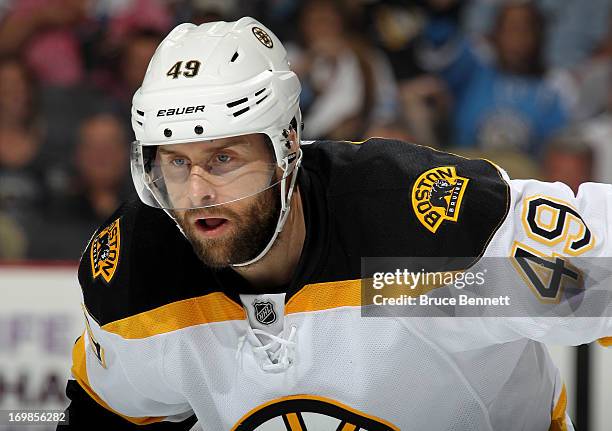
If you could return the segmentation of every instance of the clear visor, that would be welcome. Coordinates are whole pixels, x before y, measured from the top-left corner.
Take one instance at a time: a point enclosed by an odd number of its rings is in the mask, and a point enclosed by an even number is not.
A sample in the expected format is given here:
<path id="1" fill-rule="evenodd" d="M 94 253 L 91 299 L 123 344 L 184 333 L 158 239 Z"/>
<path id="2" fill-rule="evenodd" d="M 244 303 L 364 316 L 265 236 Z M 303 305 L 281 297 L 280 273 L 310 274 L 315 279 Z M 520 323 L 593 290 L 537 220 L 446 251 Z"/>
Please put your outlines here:
<path id="1" fill-rule="evenodd" d="M 137 191 L 142 201 L 150 206 L 167 209 L 185 209 L 206 208 L 230 203 L 253 196 L 278 184 L 282 179 L 291 173 L 281 170 L 276 163 L 271 142 L 265 133 L 180 144 L 154 145 L 142 145 L 137 140 L 133 143 L 131 156 L 132 174 Z"/>

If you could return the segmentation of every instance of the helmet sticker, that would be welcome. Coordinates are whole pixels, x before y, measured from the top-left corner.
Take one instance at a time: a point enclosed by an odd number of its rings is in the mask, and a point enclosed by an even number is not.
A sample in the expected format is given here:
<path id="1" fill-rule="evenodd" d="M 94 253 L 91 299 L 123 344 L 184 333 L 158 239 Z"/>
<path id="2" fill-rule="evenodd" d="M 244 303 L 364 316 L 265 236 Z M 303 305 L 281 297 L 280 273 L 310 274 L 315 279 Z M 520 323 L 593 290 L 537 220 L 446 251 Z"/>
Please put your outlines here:
<path id="1" fill-rule="evenodd" d="M 270 49 L 273 47 L 273 43 L 272 38 L 268 35 L 266 31 L 265 31 L 259 27 L 254 27 L 253 26 L 252 31 L 256 38 L 265 46 Z"/>
<path id="2" fill-rule="evenodd" d="M 195 76 L 198 74 L 201 64 L 201 62 L 197 60 L 190 60 L 185 63 L 185 71 L 181 70 L 181 67 L 184 61 L 178 61 L 170 68 L 166 74 L 166 76 L 172 77 L 173 79 L 177 79 L 181 75 L 190 78 Z"/>

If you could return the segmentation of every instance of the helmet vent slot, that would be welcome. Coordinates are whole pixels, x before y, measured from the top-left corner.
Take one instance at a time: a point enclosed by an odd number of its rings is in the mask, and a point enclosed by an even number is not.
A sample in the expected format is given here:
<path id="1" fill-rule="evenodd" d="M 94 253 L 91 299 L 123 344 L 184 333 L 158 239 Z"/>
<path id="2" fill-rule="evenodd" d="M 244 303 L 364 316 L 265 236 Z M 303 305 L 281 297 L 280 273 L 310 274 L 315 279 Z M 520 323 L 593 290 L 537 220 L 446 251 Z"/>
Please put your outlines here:
<path id="1" fill-rule="evenodd" d="M 268 96 L 269 95 L 266 95 L 264 96 L 260 99 L 256 101 L 256 104 L 258 104 L 265 100 Z"/>
<path id="2" fill-rule="evenodd" d="M 144 112 L 139 110 L 136 111 L 138 115 L 144 116 Z"/>
<path id="3" fill-rule="evenodd" d="M 231 63 L 235 62 L 239 55 L 240 54 L 236 51 L 233 55 L 230 61 Z"/>
<path id="4" fill-rule="evenodd" d="M 239 117 L 237 116 L 241 115 L 249 110 L 250 109 L 248 106 L 238 111 L 233 113 L 234 118 L 235 117 Z"/>
<path id="5" fill-rule="evenodd" d="M 248 97 L 247 99 L 246 97 L 241 99 L 233 101 L 234 102 L 227 103 L 227 107 L 230 108 L 239 105 L 248 101 Z"/>
<path id="6" fill-rule="evenodd" d="M 260 90 L 255 93 L 255 96 L 257 96 L 266 90 L 266 88 L 264 88 Z"/>

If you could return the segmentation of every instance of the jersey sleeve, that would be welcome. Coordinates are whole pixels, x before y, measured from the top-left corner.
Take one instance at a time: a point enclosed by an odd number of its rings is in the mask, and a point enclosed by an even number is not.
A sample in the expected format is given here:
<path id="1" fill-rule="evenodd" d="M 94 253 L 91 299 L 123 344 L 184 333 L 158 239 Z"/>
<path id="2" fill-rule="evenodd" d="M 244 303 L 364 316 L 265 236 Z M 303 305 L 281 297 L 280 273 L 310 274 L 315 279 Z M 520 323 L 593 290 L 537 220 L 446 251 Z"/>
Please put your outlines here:
<path id="1" fill-rule="evenodd" d="M 148 363 L 140 363 L 137 369 L 130 359 L 120 346 L 121 340 L 115 340 L 103 331 L 88 312 L 84 309 L 85 330 L 73 345 L 71 370 L 72 378 L 67 382 L 66 393 L 71 402 L 67 410 L 68 424 L 57 428 L 62 430 L 79 429 L 87 429 L 95 424 L 110 429 L 153 429 L 188 430 L 196 421 L 190 406 L 159 381 L 160 358 L 154 355 Z"/>
<path id="2" fill-rule="evenodd" d="M 171 233 L 178 231 L 172 225 L 164 224 L 165 219 L 136 202 L 127 202 L 96 231 L 82 255 L 79 271 L 79 281 L 82 293 L 82 311 L 84 331 L 74 344 L 72 354 L 71 378 L 68 382 L 66 392 L 71 401 L 68 411 L 69 429 L 88 429 L 99 426 L 109 429 L 188 429 L 196 421 L 191 407 L 183 395 L 167 382 L 164 365 L 164 354 L 167 338 L 136 336 L 128 332 L 114 331 L 110 328 L 133 316 L 164 304 L 169 299 L 159 296 L 166 292 L 150 281 L 156 276 L 139 267 L 132 275 L 131 269 L 147 258 L 140 250 L 159 249 L 159 245 L 146 242 L 146 238 L 153 237 L 152 241 L 165 241 L 176 254 L 178 247 L 172 247 Z M 151 232 L 155 228 L 158 235 L 140 236 L 139 230 Z M 160 251 L 161 259 L 167 257 Z M 148 328 L 156 322 L 149 322 Z"/>
<path id="3" fill-rule="evenodd" d="M 90 396 L 76 380 L 70 379 L 67 384 L 66 389 L 66 395 L 70 399 L 70 403 L 65 412 L 68 420 L 57 427 L 57 431 L 67 431 L 89 429 L 96 425 L 105 429 L 136 430 L 183 431 L 192 430 L 197 421 L 196 415 L 192 415 L 185 419 L 177 422 L 162 421 L 156 422 L 150 422 L 146 425 L 142 422 L 138 424 L 123 417 L 102 406 Z"/>
<path id="4" fill-rule="evenodd" d="M 497 319 L 489 326 L 501 342 L 521 337 L 549 343 L 576 345 L 590 342 L 612 335 L 612 194 L 612 185 L 596 183 L 583 183 L 576 194 L 566 185 L 558 182 L 552 183 L 533 180 L 511 180 L 501 171 L 506 182 L 510 185 L 511 203 L 508 215 L 488 246 L 481 263 L 483 268 L 488 268 L 486 287 L 492 295 L 508 295 L 511 302 L 503 312 L 503 319 Z M 603 338 L 602 344 L 609 344 L 609 338 Z"/>
<path id="5" fill-rule="evenodd" d="M 612 184 L 584 183 L 576 194 L 565 184 L 528 180 L 512 180 L 498 165 L 483 159 L 471 159 L 407 143 L 374 138 L 343 149 L 339 163 L 345 160 L 345 168 L 332 177 L 330 192 L 330 212 L 335 218 L 334 228 L 353 267 L 348 274 L 370 280 L 376 275 L 395 273 L 398 268 L 407 269 L 413 277 L 422 276 L 407 289 L 405 284 L 367 288 L 365 302 L 374 304 L 374 295 L 402 299 L 399 293 L 407 293 L 420 300 L 423 293 L 427 304 L 390 306 L 386 310 L 371 309 L 408 316 L 477 318 L 474 322 L 487 342 L 500 343 L 526 338 L 544 342 L 571 345 L 583 344 L 612 335 Z M 444 298 L 445 303 L 433 301 L 436 297 Z M 352 259 L 356 249 L 361 259 Z"/>

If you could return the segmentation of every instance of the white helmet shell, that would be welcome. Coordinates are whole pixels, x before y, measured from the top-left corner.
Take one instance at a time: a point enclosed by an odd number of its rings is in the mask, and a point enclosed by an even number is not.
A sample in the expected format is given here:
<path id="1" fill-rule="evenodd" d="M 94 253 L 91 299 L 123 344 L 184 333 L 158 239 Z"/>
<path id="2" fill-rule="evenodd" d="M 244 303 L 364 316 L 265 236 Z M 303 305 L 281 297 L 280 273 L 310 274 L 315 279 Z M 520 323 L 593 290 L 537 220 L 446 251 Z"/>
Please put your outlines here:
<path id="1" fill-rule="evenodd" d="M 286 51 L 276 36 L 254 18 L 246 17 L 234 22 L 217 22 L 198 25 L 186 23 L 175 27 L 158 47 L 151 60 L 141 87 L 134 93 L 132 109 L 132 126 L 137 140 L 142 145 L 159 145 L 190 142 L 255 133 L 265 133 L 271 139 L 279 167 L 290 151 L 282 132 L 287 129 L 294 118 L 297 123 L 296 132 L 300 130 L 299 96 L 301 88 L 296 74 L 289 69 Z"/>

